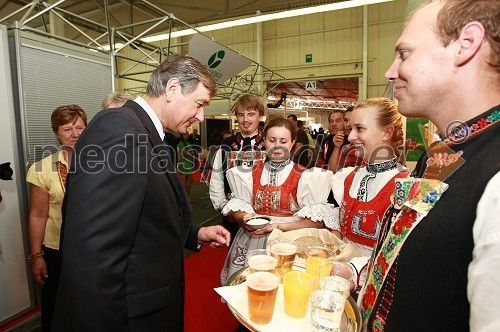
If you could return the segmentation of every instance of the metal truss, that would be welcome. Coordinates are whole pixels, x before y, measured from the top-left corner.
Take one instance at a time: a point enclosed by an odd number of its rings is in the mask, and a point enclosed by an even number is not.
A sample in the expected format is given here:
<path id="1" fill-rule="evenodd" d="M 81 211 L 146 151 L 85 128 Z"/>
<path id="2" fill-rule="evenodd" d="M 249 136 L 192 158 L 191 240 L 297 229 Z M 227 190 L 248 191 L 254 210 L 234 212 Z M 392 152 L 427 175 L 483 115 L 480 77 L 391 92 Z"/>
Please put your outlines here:
<path id="1" fill-rule="evenodd" d="M 96 31 L 101 30 L 106 30 L 106 26 L 60 8 L 58 7 L 67 0 L 60 0 L 53 4 L 50 4 L 43 1 L 35 0 L 19 9 L 0 19 L 0 24 L 17 15 L 25 12 L 21 20 L 15 22 L 11 28 L 26 31 L 56 39 L 97 51 L 108 53 L 99 41 L 102 38 L 93 38 L 81 28 L 88 28 L 90 24 Z M 47 26 L 46 17 L 49 13 L 52 14 L 73 29 L 77 31 L 81 35 L 83 40 L 88 40 L 88 43 L 80 41 L 73 40 L 56 35 L 50 33 Z M 34 20 L 39 18 L 42 21 L 43 29 L 33 27 Z M 75 17 L 79 22 L 74 21 Z M 105 35 L 104 33 L 101 37 Z"/>
<path id="2" fill-rule="evenodd" d="M 148 7 L 150 11 L 160 14 L 156 18 L 127 25 L 112 27 L 110 23 L 110 16 L 114 7 L 121 4 L 108 5 L 108 0 L 104 1 L 103 9 L 106 17 L 106 25 L 94 21 L 59 7 L 67 0 L 60 0 L 52 4 L 38 0 L 34 0 L 12 13 L 0 19 L 0 23 L 24 12 L 22 19 L 15 22 L 11 28 L 22 30 L 61 40 L 99 52 L 109 54 L 112 62 L 112 74 L 115 79 L 122 79 L 136 82 L 135 86 L 125 89 L 138 94 L 144 93 L 150 73 L 171 53 L 188 54 L 187 42 L 180 37 L 175 38 L 171 36 L 172 32 L 187 29 L 192 29 L 196 32 L 216 42 L 213 38 L 209 37 L 190 25 L 176 18 L 173 13 L 168 13 L 146 0 L 137 1 L 132 6 L 140 6 Z M 283 76 L 245 56 L 237 52 L 241 56 L 245 57 L 251 64 L 247 69 L 223 83 L 219 85 L 218 92 L 214 99 L 227 99 L 243 93 L 251 93 L 261 96 L 284 80 Z M 59 19 L 79 33 L 79 41 L 55 35 L 49 32 L 45 18 L 49 13 L 54 14 L 50 17 Z M 144 40 L 145 36 L 159 30 L 168 31 L 169 36 L 166 47 L 159 46 Z M 41 19 L 43 28 L 34 28 L 32 23 L 37 18 Z M 127 32 L 137 27 L 144 29 L 138 35 L 132 35 Z M 220 43 L 224 47 L 229 47 Z"/>
<path id="3" fill-rule="evenodd" d="M 304 111 L 311 110 L 315 110 L 319 111 L 323 110 L 325 111 L 340 110 L 345 110 L 354 105 L 350 102 L 338 101 L 314 100 L 299 99 L 291 98 L 286 98 L 284 105 L 281 105 L 278 109 L 302 110 Z M 272 101 L 277 99 L 271 97 L 267 99 Z"/>

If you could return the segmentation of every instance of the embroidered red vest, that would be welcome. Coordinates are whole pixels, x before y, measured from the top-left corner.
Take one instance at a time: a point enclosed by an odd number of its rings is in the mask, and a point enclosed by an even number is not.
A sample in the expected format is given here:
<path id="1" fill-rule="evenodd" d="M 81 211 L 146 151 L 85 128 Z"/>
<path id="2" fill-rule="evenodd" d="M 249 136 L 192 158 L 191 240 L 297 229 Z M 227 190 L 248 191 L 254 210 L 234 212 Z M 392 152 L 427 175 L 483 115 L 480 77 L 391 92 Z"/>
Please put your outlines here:
<path id="1" fill-rule="evenodd" d="M 253 175 L 253 203 L 254 209 L 257 214 L 262 214 L 272 216 L 282 216 L 284 217 L 291 216 L 300 209 L 297 202 L 297 190 L 299 180 L 305 168 L 297 164 L 292 169 L 288 177 L 283 184 L 279 186 L 265 185 L 261 185 L 261 181 L 260 181 L 264 167 L 264 163 L 259 162 L 254 166 Z"/>
<path id="2" fill-rule="evenodd" d="M 344 182 L 344 195 L 341 203 L 340 216 L 340 223 L 342 235 L 351 241 L 367 246 L 373 247 L 376 243 L 381 227 L 381 222 L 385 212 L 391 205 L 390 198 L 394 190 L 395 184 L 393 180 L 388 181 L 386 185 L 380 190 L 374 198 L 366 202 L 362 202 L 355 198 L 350 197 L 349 193 L 357 168 L 355 168 L 347 177 Z M 408 172 L 400 172 L 392 178 L 403 178 L 408 176 Z"/>

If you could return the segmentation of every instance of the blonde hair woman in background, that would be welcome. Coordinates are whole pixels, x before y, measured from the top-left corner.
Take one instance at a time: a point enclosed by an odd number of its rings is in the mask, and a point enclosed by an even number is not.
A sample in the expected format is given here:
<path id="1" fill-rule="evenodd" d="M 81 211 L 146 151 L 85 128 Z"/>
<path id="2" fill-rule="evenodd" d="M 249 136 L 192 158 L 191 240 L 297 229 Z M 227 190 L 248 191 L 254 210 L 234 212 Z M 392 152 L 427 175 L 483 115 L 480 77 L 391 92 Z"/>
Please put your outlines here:
<path id="1" fill-rule="evenodd" d="M 102 102 L 102 109 L 114 108 L 118 108 L 123 106 L 128 100 L 133 100 L 137 97 L 127 92 L 116 91 L 110 93 L 106 95 Z"/>

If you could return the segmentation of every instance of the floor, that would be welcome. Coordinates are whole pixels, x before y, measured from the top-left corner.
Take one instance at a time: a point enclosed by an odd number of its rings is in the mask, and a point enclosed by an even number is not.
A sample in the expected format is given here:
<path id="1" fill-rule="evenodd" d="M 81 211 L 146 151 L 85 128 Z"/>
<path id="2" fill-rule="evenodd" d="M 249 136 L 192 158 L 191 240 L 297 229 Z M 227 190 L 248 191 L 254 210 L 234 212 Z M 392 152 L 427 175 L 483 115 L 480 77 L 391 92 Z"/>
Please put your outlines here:
<path id="1" fill-rule="evenodd" d="M 193 214 L 193 222 L 206 226 L 217 224 L 221 222 L 221 217 L 219 212 L 214 210 L 208 195 L 208 186 L 203 182 L 193 182 L 191 191 Z M 11 332 L 41 332 L 40 317 L 39 313 L 30 317 L 30 318 L 15 326 L 5 330 L 0 327 L 0 331 Z M 191 251 L 185 250 L 184 256 L 187 257 L 191 254 Z"/>

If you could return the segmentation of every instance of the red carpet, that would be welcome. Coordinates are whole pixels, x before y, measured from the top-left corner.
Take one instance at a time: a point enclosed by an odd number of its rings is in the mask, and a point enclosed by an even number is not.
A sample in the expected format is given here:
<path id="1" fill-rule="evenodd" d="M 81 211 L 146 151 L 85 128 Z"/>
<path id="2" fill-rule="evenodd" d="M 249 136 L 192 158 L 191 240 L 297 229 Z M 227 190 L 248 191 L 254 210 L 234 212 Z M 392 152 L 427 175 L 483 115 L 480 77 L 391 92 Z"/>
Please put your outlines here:
<path id="1" fill-rule="evenodd" d="M 40 307 L 36 307 L 35 309 L 26 313 L 15 319 L 4 325 L 0 326 L 0 332 L 7 331 L 13 328 L 17 325 L 22 323 L 33 317 L 36 314 L 40 312 Z M 31 324 L 34 326 L 39 327 L 40 323 L 36 323 Z M 17 331 L 22 329 L 13 329 L 13 331 Z"/>
<path id="2" fill-rule="evenodd" d="M 186 281 L 185 298 L 184 332 L 228 332 L 235 331 L 239 324 L 229 310 L 226 304 L 222 303 L 220 296 L 212 289 L 220 286 L 220 272 L 228 251 L 228 248 L 223 248 L 215 249 L 209 246 L 205 246 L 200 253 L 190 255 L 185 261 L 185 277 Z"/>

